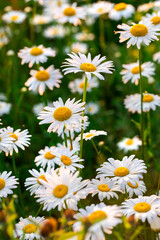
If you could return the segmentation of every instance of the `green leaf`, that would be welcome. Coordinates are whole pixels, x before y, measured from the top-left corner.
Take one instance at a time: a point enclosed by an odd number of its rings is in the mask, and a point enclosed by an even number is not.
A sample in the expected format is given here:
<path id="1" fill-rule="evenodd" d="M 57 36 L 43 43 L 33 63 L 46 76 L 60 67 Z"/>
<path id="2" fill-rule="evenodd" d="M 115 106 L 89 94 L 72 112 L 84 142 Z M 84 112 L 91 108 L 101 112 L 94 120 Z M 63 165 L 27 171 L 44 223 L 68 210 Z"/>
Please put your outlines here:
<path id="1" fill-rule="evenodd" d="M 143 226 L 139 226 L 138 229 L 137 227 L 133 234 L 130 238 L 130 240 L 132 240 L 136 239 L 137 236 L 142 232 L 143 228 Z"/>
<path id="2" fill-rule="evenodd" d="M 139 130 L 141 129 L 141 127 L 140 123 L 136 121 L 133 119 L 131 119 L 131 123 L 132 121 Z"/>

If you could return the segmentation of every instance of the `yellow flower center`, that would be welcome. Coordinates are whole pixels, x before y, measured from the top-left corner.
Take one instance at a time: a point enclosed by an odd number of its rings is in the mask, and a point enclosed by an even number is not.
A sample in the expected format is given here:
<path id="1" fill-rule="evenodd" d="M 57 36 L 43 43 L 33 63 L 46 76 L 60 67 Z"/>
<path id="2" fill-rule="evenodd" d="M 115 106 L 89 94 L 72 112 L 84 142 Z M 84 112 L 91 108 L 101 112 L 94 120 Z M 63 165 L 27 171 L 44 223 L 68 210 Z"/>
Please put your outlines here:
<path id="1" fill-rule="evenodd" d="M 137 181 L 135 186 L 130 182 L 127 183 L 129 187 L 130 186 L 132 188 L 137 188 L 138 186 L 138 185 Z"/>
<path id="2" fill-rule="evenodd" d="M 60 184 L 62 185 L 58 185 L 54 188 L 53 193 L 53 195 L 57 198 L 63 198 L 68 192 L 68 187 L 66 185 Z"/>
<path id="3" fill-rule="evenodd" d="M 142 202 L 135 204 L 134 209 L 135 211 L 145 213 L 143 212 L 147 212 L 151 209 L 151 205 L 145 202 Z"/>
<path id="4" fill-rule="evenodd" d="M 144 96 L 143 94 L 143 102 L 151 102 L 155 99 L 154 98 L 153 96 L 149 94 L 145 94 Z"/>
<path id="5" fill-rule="evenodd" d="M 30 234 L 31 233 L 35 233 L 37 230 L 37 226 L 34 224 L 29 224 L 25 226 L 24 225 L 23 231 L 26 233 Z"/>
<path id="6" fill-rule="evenodd" d="M 85 85 L 85 82 L 84 81 L 79 84 L 79 88 L 84 89 Z M 87 86 L 88 88 L 89 84 L 87 81 Z"/>
<path id="7" fill-rule="evenodd" d="M 125 167 L 118 167 L 114 172 L 115 175 L 121 177 L 125 176 L 129 174 L 129 170 Z"/>
<path id="8" fill-rule="evenodd" d="M 0 136 L 0 143 L 2 139 Z"/>
<path id="9" fill-rule="evenodd" d="M 126 145 L 132 145 L 133 144 L 133 140 L 132 139 L 128 139 L 126 142 Z"/>
<path id="10" fill-rule="evenodd" d="M 43 52 L 43 50 L 41 48 L 35 47 L 31 49 L 30 54 L 34 56 L 37 56 L 42 54 Z"/>
<path id="11" fill-rule="evenodd" d="M 48 80 L 50 76 L 48 72 L 45 70 L 41 71 L 38 71 L 35 76 L 37 80 L 42 81 L 47 81 Z"/>
<path id="12" fill-rule="evenodd" d="M 89 134 L 88 134 L 84 137 L 87 138 L 94 136 L 94 135 L 96 135 L 91 133 Z"/>
<path id="13" fill-rule="evenodd" d="M 56 157 L 56 156 L 51 153 L 51 151 L 50 151 L 46 153 L 45 153 L 44 157 L 48 160 L 50 160 Z"/>
<path id="14" fill-rule="evenodd" d="M 6 34 L 4 33 L 0 33 L 0 38 L 2 38 L 6 36 Z"/>
<path id="15" fill-rule="evenodd" d="M 17 135 L 13 133 L 14 134 L 12 134 L 9 136 L 15 139 L 11 141 L 16 142 L 18 140 L 18 136 Z"/>
<path id="16" fill-rule="evenodd" d="M 103 191 L 101 192 L 106 192 L 110 191 L 110 189 L 107 184 L 102 184 L 98 186 L 98 190 Z"/>
<path id="17" fill-rule="evenodd" d="M 0 190 L 1 190 L 5 187 L 5 183 L 4 179 L 0 178 Z"/>
<path id="18" fill-rule="evenodd" d="M 96 66 L 90 63 L 83 63 L 80 65 L 80 69 L 87 72 L 92 72 L 96 71 Z"/>
<path id="19" fill-rule="evenodd" d="M 100 8 L 96 11 L 99 13 L 103 13 L 104 11 L 104 9 L 102 8 Z"/>
<path id="20" fill-rule="evenodd" d="M 103 211 L 102 210 L 98 210 L 92 213 L 88 216 L 88 220 L 90 223 L 94 223 L 102 220 L 106 218 L 107 218 L 107 214 Z"/>
<path id="21" fill-rule="evenodd" d="M 57 108 L 54 112 L 53 117 L 58 121 L 64 121 L 68 119 L 72 116 L 72 114 L 71 110 L 67 107 L 61 107 Z"/>
<path id="22" fill-rule="evenodd" d="M 147 27 L 145 25 L 141 24 L 137 24 L 133 26 L 132 26 L 130 30 L 130 32 L 133 36 L 138 37 L 142 37 L 147 35 L 148 31 Z"/>
<path id="23" fill-rule="evenodd" d="M 132 68 L 131 71 L 132 74 L 139 74 L 140 73 L 140 69 L 139 66 L 136 66 Z M 141 71 L 143 71 L 143 68 L 141 66 Z"/>
<path id="24" fill-rule="evenodd" d="M 16 21 L 18 18 L 18 16 L 12 16 L 11 19 L 12 21 Z"/>
<path id="25" fill-rule="evenodd" d="M 42 185 L 40 181 L 39 180 L 41 179 L 47 182 L 46 177 L 45 179 L 45 175 L 41 175 L 37 180 L 37 182 L 41 185 Z"/>
<path id="26" fill-rule="evenodd" d="M 74 16 L 76 14 L 76 10 L 72 7 L 66 7 L 68 8 L 64 9 L 63 14 L 66 16 Z"/>
<path id="27" fill-rule="evenodd" d="M 117 11 L 121 11 L 125 9 L 126 9 L 127 5 L 128 4 L 121 2 L 123 3 L 119 3 L 114 6 L 114 9 Z"/>
<path id="28" fill-rule="evenodd" d="M 62 155 L 61 158 L 61 160 L 63 163 L 64 164 L 67 166 L 71 165 L 72 163 L 71 159 L 67 156 Z"/>
<path id="29" fill-rule="evenodd" d="M 158 16 L 156 16 L 152 18 L 151 21 L 154 25 L 160 24 L 160 17 Z"/>
<path id="30" fill-rule="evenodd" d="M 56 35 L 58 32 L 58 30 L 56 29 L 52 29 L 52 35 Z"/>

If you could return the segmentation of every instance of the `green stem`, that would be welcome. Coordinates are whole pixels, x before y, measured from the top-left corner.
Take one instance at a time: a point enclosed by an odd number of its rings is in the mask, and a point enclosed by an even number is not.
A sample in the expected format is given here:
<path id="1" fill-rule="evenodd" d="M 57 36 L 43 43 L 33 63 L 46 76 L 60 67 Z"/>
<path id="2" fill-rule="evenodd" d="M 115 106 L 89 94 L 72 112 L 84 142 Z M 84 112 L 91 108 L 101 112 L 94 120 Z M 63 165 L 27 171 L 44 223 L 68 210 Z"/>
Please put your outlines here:
<path id="1" fill-rule="evenodd" d="M 47 106 L 48 102 L 47 101 L 46 93 L 44 92 L 42 96 L 43 98 L 44 105 Z"/>
<path id="2" fill-rule="evenodd" d="M 158 181 L 157 192 L 157 196 L 159 194 L 160 184 L 160 175 L 159 173 Z"/>
<path id="3" fill-rule="evenodd" d="M 103 16 L 101 15 L 99 18 L 99 35 L 100 45 L 102 50 L 105 51 L 106 47 L 105 42 L 105 32 Z"/>
<path id="4" fill-rule="evenodd" d="M 17 177 L 17 172 L 15 160 L 14 155 L 13 153 L 12 158 L 12 163 L 15 176 Z"/>
<path id="5" fill-rule="evenodd" d="M 93 139 L 91 139 L 91 141 L 96 152 L 98 157 L 99 157 L 100 161 L 102 161 L 100 154 L 96 146 L 96 144 L 95 144 Z"/>
<path id="6" fill-rule="evenodd" d="M 41 204 L 35 216 L 36 217 L 37 217 L 41 210 L 43 206 L 43 204 Z"/>
<path id="7" fill-rule="evenodd" d="M 140 118 L 141 116 L 141 122 L 140 120 L 141 124 L 141 135 L 142 145 L 141 152 L 142 150 L 141 155 L 143 160 L 144 158 L 144 127 L 143 122 L 144 124 L 143 116 L 144 118 L 143 113 L 143 82 L 141 67 L 142 63 L 141 54 L 141 49 L 139 49 L 139 65 L 140 81 L 140 87 L 141 103 L 141 114 Z"/>
<path id="8" fill-rule="evenodd" d="M 71 137 L 71 132 L 69 130 L 69 134 L 70 144 L 70 150 L 73 150 L 72 138 Z"/>
<path id="9" fill-rule="evenodd" d="M 148 144 L 150 148 L 151 146 L 151 129 L 150 116 L 150 111 L 148 112 L 147 113 L 148 127 Z"/>
<path id="10" fill-rule="evenodd" d="M 146 228 L 146 224 L 144 222 L 144 239 L 147 240 L 147 233 Z"/>
<path id="11" fill-rule="evenodd" d="M 65 146 L 67 149 L 67 137 L 65 131 L 65 126 L 63 131 L 64 135 Z"/>
<path id="12" fill-rule="evenodd" d="M 80 146 L 80 157 L 79 155 L 80 159 L 82 159 L 83 149 L 83 138 L 84 128 L 83 127 L 84 123 L 84 119 L 82 119 L 81 135 Z M 87 84 L 88 80 L 86 74 L 85 77 L 85 82 L 83 94 L 83 101 L 85 105 L 86 99 Z M 82 117 L 84 117 L 85 112 L 85 108 L 82 112 Z"/>

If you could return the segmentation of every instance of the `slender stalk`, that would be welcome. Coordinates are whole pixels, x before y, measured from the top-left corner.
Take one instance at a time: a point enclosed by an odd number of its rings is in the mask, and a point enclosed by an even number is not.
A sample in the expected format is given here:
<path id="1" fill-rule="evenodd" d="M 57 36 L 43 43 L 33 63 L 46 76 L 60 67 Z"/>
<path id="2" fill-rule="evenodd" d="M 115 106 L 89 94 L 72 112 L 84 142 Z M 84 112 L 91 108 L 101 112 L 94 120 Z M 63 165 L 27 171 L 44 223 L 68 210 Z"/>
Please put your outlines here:
<path id="1" fill-rule="evenodd" d="M 159 194 L 160 184 L 160 175 L 159 173 L 158 181 L 157 192 L 157 196 Z"/>
<path id="2" fill-rule="evenodd" d="M 41 204 L 35 216 L 36 217 L 37 217 L 41 210 L 43 206 L 43 204 Z"/>
<path id="3" fill-rule="evenodd" d="M 141 152 L 142 150 L 141 155 L 143 160 L 144 158 L 144 122 L 143 117 L 144 119 L 143 112 L 143 81 L 141 68 L 142 62 L 141 53 L 141 49 L 139 49 L 139 65 L 140 81 L 140 87 L 141 103 L 141 117 L 140 115 L 141 119 L 140 121 L 141 125 L 141 137 L 142 143 Z"/>
<path id="4" fill-rule="evenodd" d="M 147 112 L 147 116 L 148 126 L 148 144 L 150 148 L 151 145 L 151 129 L 150 116 L 150 112 L 151 111 Z"/>
<path id="5" fill-rule="evenodd" d="M 44 92 L 42 96 L 43 98 L 44 105 L 47 106 L 48 102 L 47 101 L 46 92 Z"/>
<path id="6" fill-rule="evenodd" d="M 69 134 L 70 144 L 70 150 L 73 150 L 72 138 L 71 137 L 71 132 L 69 130 Z"/>
<path id="7" fill-rule="evenodd" d="M 102 163 L 102 160 L 98 150 L 95 143 L 94 142 L 93 138 L 92 137 L 91 141 L 96 152 L 98 157 L 99 157 L 99 158 Z"/>
<path id="8" fill-rule="evenodd" d="M 65 126 L 63 130 L 64 135 L 64 139 L 66 148 L 67 148 L 67 137 L 65 131 Z"/>
<path id="9" fill-rule="evenodd" d="M 144 222 L 144 239 L 147 240 L 147 233 L 146 228 L 146 224 Z"/>
<path id="10" fill-rule="evenodd" d="M 34 40 L 34 26 L 33 21 L 37 11 L 37 3 L 35 0 L 34 3 L 32 14 L 32 17 L 30 27 L 30 38 L 33 43 Z"/>
<path id="11" fill-rule="evenodd" d="M 14 155 L 13 153 L 12 158 L 12 163 L 15 176 L 17 177 L 17 172 L 15 160 Z"/>
<path id="12" fill-rule="evenodd" d="M 79 154 L 80 159 L 82 159 L 83 149 L 83 139 L 84 127 L 83 129 L 84 125 L 83 127 L 84 123 L 84 119 L 82 119 L 81 135 L 80 146 L 80 156 Z M 87 84 L 88 80 L 86 74 L 85 76 L 85 82 L 83 94 L 83 99 L 84 105 L 85 107 L 86 98 Z M 85 109 L 82 111 L 82 117 L 84 117 Z"/>
<path id="13" fill-rule="evenodd" d="M 105 33 L 104 22 L 102 14 L 99 18 L 99 35 L 100 45 L 102 50 L 105 51 L 106 47 L 105 42 Z"/>

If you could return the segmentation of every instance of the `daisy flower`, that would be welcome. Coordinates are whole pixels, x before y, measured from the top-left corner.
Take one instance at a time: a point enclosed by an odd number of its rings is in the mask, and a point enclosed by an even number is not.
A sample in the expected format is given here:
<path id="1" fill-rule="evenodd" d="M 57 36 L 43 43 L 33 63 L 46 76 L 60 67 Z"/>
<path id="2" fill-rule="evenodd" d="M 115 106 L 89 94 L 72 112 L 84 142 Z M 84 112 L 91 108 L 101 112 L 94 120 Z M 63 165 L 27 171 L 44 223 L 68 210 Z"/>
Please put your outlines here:
<path id="1" fill-rule="evenodd" d="M 84 167 L 80 162 L 84 161 L 84 159 L 80 159 L 76 153 L 76 150 L 71 150 L 67 148 L 62 148 L 58 150 L 57 151 L 57 155 L 56 164 L 63 167 L 68 169 L 72 172 L 74 172 L 78 169 L 76 168 L 84 168 Z"/>
<path id="2" fill-rule="evenodd" d="M 145 191 L 146 193 L 146 187 L 143 181 L 136 181 L 136 184 L 134 185 L 130 182 L 129 181 L 126 185 L 126 192 L 129 193 L 129 197 L 131 198 L 134 194 L 138 196 L 142 196 Z"/>
<path id="3" fill-rule="evenodd" d="M 147 168 L 143 160 L 140 160 L 137 158 L 134 159 L 135 155 L 131 155 L 130 157 L 125 156 L 122 160 L 123 161 L 112 159 L 114 158 L 108 158 L 108 162 L 104 162 L 101 166 L 101 167 L 97 169 L 98 173 L 98 176 L 96 177 L 110 177 L 113 179 L 112 180 L 116 181 L 119 186 L 124 190 L 127 183 L 130 182 L 135 186 L 137 180 L 138 182 L 139 178 L 142 178 L 142 174 L 147 172 L 146 169 Z"/>
<path id="4" fill-rule="evenodd" d="M 160 33 L 156 32 L 159 30 L 150 22 L 148 21 L 141 21 L 137 24 L 133 23 L 132 26 L 130 26 L 126 24 L 118 25 L 117 27 L 124 31 L 119 31 L 116 33 L 120 33 L 120 43 L 125 41 L 128 40 L 127 44 L 127 48 L 128 48 L 132 45 L 136 45 L 139 50 L 143 42 L 145 45 L 149 45 L 151 41 L 158 40 L 159 40 L 157 36 L 160 34 Z"/>
<path id="5" fill-rule="evenodd" d="M 5 132 L 10 134 L 10 137 L 12 137 L 12 144 L 8 147 L 7 152 L 7 156 L 8 154 L 12 155 L 13 153 L 13 149 L 17 154 L 18 152 L 18 148 L 22 148 L 20 149 L 25 150 L 25 147 L 28 147 L 30 144 L 30 137 L 33 135 L 28 135 L 28 133 L 29 133 L 27 129 L 22 131 L 20 130 L 22 129 L 18 129 L 14 131 L 14 129 L 10 127 L 7 127 L 6 131 L 5 129 Z"/>
<path id="6" fill-rule="evenodd" d="M 44 168 L 47 166 L 47 168 L 53 168 L 54 170 L 55 166 L 55 161 L 58 157 L 57 156 L 57 148 L 55 147 L 48 147 L 46 146 L 45 148 L 39 151 L 39 155 L 35 158 L 34 163 L 35 161 L 36 166 L 40 166 Z"/>
<path id="7" fill-rule="evenodd" d="M 34 217 L 30 216 L 27 218 L 23 218 L 21 217 L 19 222 L 15 225 L 15 231 L 14 233 L 15 237 L 21 240 L 23 239 L 27 240 L 44 239 L 41 235 L 40 232 L 40 226 L 43 222 L 46 219 L 43 217 Z M 24 235 L 25 232 L 25 237 Z"/>
<path id="8" fill-rule="evenodd" d="M 92 192 L 92 197 L 97 194 L 100 201 L 103 201 L 103 199 L 107 198 L 107 200 L 111 200 L 109 199 L 115 197 L 118 199 L 118 196 L 116 192 L 121 192 L 121 190 L 120 186 L 116 185 L 114 180 L 107 178 L 101 178 L 99 179 L 92 179 L 91 183 L 90 184 L 89 183 L 87 187 L 89 190 L 91 194 Z"/>
<path id="9" fill-rule="evenodd" d="M 85 105 L 85 113 L 91 115 L 97 114 L 99 112 L 100 108 L 99 104 L 94 102 L 89 102 L 89 103 Z"/>
<path id="10" fill-rule="evenodd" d="M 80 143 L 72 139 L 72 147 L 75 152 L 78 152 L 80 149 Z M 63 144 L 58 143 L 57 146 L 59 148 L 67 148 L 65 146 L 65 142 L 61 143 Z M 67 146 L 70 151 L 71 149 L 71 143 L 69 139 L 67 139 Z"/>
<path id="11" fill-rule="evenodd" d="M 138 6 L 137 11 L 140 12 L 146 12 L 153 8 L 154 6 L 154 2 L 149 2 Z"/>
<path id="12" fill-rule="evenodd" d="M 11 171 L 7 173 L 5 170 L 4 172 L 0 173 L 0 195 L 1 199 L 2 197 L 6 198 L 9 194 L 13 194 L 12 188 L 13 189 L 17 188 L 16 184 L 17 185 L 18 184 L 17 180 L 19 180 L 14 177 L 16 176 L 11 176 L 12 172 Z"/>
<path id="13" fill-rule="evenodd" d="M 40 198 L 37 201 L 44 204 L 43 210 L 51 211 L 49 210 L 54 209 L 58 206 L 58 208 L 59 212 L 62 208 L 66 208 L 66 206 L 70 209 L 76 210 L 77 208 L 77 203 L 80 199 L 81 198 L 85 198 L 86 196 L 85 192 L 84 187 L 88 184 L 89 180 L 83 180 L 83 182 L 81 177 L 78 177 L 79 173 L 77 170 L 75 173 L 71 173 L 69 169 L 65 169 L 62 167 L 60 167 L 58 174 L 55 170 L 51 169 L 51 174 L 47 173 L 45 175 L 47 182 L 42 180 L 41 181 L 45 188 L 43 191 L 37 191 L 36 197 Z"/>
<path id="14" fill-rule="evenodd" d="M 21 64 L 29 63 L 29 67 L 32 67 L 34 63 L 39 64 L 39 63 L 43 63 L 47 61 L 47 57 L 55 57 L 56 53 L 55 50 L 50 49 L 52 48 L 46 48 L 42 45 L 38 45 L 40 46 L 35 46 L 30 48 L 26 47 L 18 52 L 18 56 L 22 59 Z"/>
<path id="15" fill-rule="evenodd" d="M 73 53 L 69 54 L 68 54 L 70 58 L 67 58 L 66 61 L 62 67 L 66 67 L 63 70 L 65 75 L 69 73 L 71 73 L 84 72 L 86 75 L 88 79 L 88 81 L 91 81 L 91 76 L 92 74 L 96 76 L 101 80 L 103 80 L 105 79 L 102 75 L 101 73 L 107 73 L 111 74 L 113 70 L 113 62 L 111 61 L 105 61 L 106 57 L 100 57 L 100 55 L 97 55 L 92 61 L 91 59 L 91 55 L 89 52 L 87 57 L 79 52 L 78 54 Z"/>
<path id="16" fill-rule="evenodd" d="M 1 130 L 0 128 L 0 151 L 2 151 L 7 152 L 8 150 L 11 146 L 14 139 L 11 135 L 13 134 L 8 134 L 7 130 L 6 128 L 2 128 Z"/>
<path id="17" fill-rule="evenodd" d="M 153 219 L 152 220 L 150 224 L 150 227 L 152 231 L 159 232 L 160 230 L 160 217 L 157 217 Z M 159 233 L 159 235 L 160 235 L 160 234 Z M 157 240 L 158 240 L 158 239 L 157 238 Z"/>
<path id="18" fill-rule="evenodd" d="M 129 112 L 135 113 L 136 112 L 141 113 L 141 95 L 139 94 L 136 94 L 127 96 L 126 97 L 124 101 L 125 108 L 127 108 Z M 160 96 L 152 94 L 153 93 L 143 93 L 143 111 L 146 112 L 150 111 L 151 109 L 154 110 L 156 109 L 156 106 L 160 106 Z"/>
<path id="19" fill-rule="evenodd" d="M 63 38 L 67 33 L 67 29 L 60 25 L 56 25 L 58 26 L 50 26 L 44 30 L 44 34 L 43 32 L 44 37 L 51 39 L 58 38 Z"/>
<path id="20" fill-rule="evenodd" d="M 119 141 L 117 145 L 119 149 L 124 151 L 125 153 L 129 151 L 138 150 L 142 143 L 140 139 L 136 136 L 132 138 L 125 138 L 120 141 L 120 143 Z"/>
<path id="21" fill-rule="evenodd" d="M 80 32 L 76 34 L 75 35 L 76 40 L 81 41 L 79 42 L 84 41 L 86 42 L 87 41 L 93 41 L 95 39 L 95 35 L 92 33 L 87 32 L 89 31 L 84 32 L 86 31 L 82 32 Z"/>
<path id="22" fill-rule="evenodd" d="M 114 227 L 120 223 L 121 223 L 121 219 L 120 218 L 122 214 L 120 209 L 117 205 L 107 206 L 103 203 L 101 203 L 96 205 L 94 204 L 88 206 L 84 209 L 79 209 L 78 213 L 74 215 L 74 218 L 79 221 L 75 223 L 74 223 L 73 227 L 74 231 L 81 231 L 82 229 L 82 224 L 83 218 L 85 222 L 87 221 L 89 225 L 88 230 L 86 234 L 85 239 L 95 240 L 95 239 L 99 240 L 100 239 L 105 239 L 104 232 L 111 235 L 112 231 L 113 227 Z"/>
<path id="23" fill-rule="evenodd" d="M 72 93 L 74 93 L 78 92 L 79 94 L 83 94 L 85 85 L 85 77 L 81 78 L 83 79 L 76 79 L 73 81 L 69 82 L 68 88 L 69 87 Z M 95 88 L 99 86 L 99 84 L 96 77 L 92 77 L 91 81 L 89 82 L 87 82 L 87 92 L 91 92 L 93 87 L 94 88 Z"/>
<path id="24" fill-rule="evenodd" d="M 79 52 L 83 53 L 81 54 L 86 54 L 88 50 L 88 45 L 85 43 L 75 42 L 77 43 L 73 43 L 70 48 L 68 47 L 65 48 L 65 52 L 67 53 L 71 51 L 77 54 Z"/>
<path id="25" fill-rule="evenodd" d="M 160 28 L 160 11 L 156 12 L 151 13 L 153 14 L 146 14 L 146 16 L 142 17 L 142 20 L 145 21 L 149 21 L 155 26 L 159 28 Z"/>
<path id="26" fill-rule="evenodd" d="M 122 203 L 122 210 L 124 215 L 128 217 L 127 218 L 131 216 L 133 214 L 136 220 L 140 220 L 145 223 L 146 219 L 149 223 L 160 214 L 160 199 L 158 199 L 156 195 L 152 195 L 150 196 L 140 196 L 137 198 L 133 199 L 129 199 Z"/>
<path id="27" fill-rule="evenodd" d="M 36 14 L 38 15 L 34 15 L 36 16 L 34 17 L 32 22 L 33 22 L 34 25 L 42 25 L 50 23 L 52 20 L 51 16 L 42 15 Z"/>
<path id="28" fill-rule="evenodd" d="M 34 105 L 32 111 L 33 109 L 33 112 L 37 117 L 42 110 L 43 112 L 43 110 L 45 106 L 45 104 L 43 103 L 39 103 Z M 47 102 L 48 106 L 52 106 L 52 102 L 48 102 L 48 104 Z"/>
<path id="29" fill-rule="evenodd" d="M 95 18 L 100 16 L 102 15 L 110 12 L 113 6 L 113 4 L 109 2 L 101 1 L 96 2 L 98 3 L 93 3 L 88 9 L 88 14 L 94 16 Z"/>
<path id="30" fill-rule="evenodd" d="M 122 19 L 123 18 L 125 18 L 126 19 L 131 17 L 135 11 L 135 9 L 131 4 L 127 4 L 123 2 L 121 2 L 119 3 L 114 5 L 114 6 L 111 10 L 110 12 L 109 10 L 109 18 L 113 20 L 118 21 Z"/>
<path id="31" fill-rule="evenodd" d="M 4 114 L 8 114 L 10 111 L 12 105 L 9 103 L 5 103 L 7 102 L 0 101 L 0 116 L 3 116 Z"/>
<path id="32" fill-rule="evenodd" d="M 85 18 L 85 14 L 86 16 L 84 9 L 81 7 L 77 7 L 77 3 L 73 3 L 72 5 L 67 4 L 63 4 L 60 8 L 57 8 L 57 12 L 55 13 L 54 17 L 59 23 L 63 23 L 63 24 L 67 22 L 68 22 L 74 25 L 75 26 L 79 25 L 80 23 L 81 25 L 81 20 L 84 20 Z"/>
<path id="33" fill-rule="evenodd" d="M 25 13 L 21 11 L 12 11 L 8 12 L 3 15 L 2 16 L 2 20 L 6 22 L 7 23 L 14 23 L 19 24 L 23 22 L 24 22 L 24 21 L 26 18 L 26 13 Z"/>
<path id="34" fill-rule="evenodd" d="M 85 141 L 90 140 L 96 136 L 105 135 L 107 135 L 107 132 L 103 131 L 90 130 L 89 132 L 83 134 L 83 139 L 87 140 Z M 80 134 L 76 139 L 76 141 L 80 141 L 81 137 Z"/>
<path id="35" fill-rule="evenodd" d="M 52 65 L 45 69 L 42 67 L 39 68 L 39 71 L 33 70 L 30 71 L 30 75 L 33 77 L 31 77 L 26 81 L 25 86 L 29 87 L 29 90 L 35 91 L 38 89 L 39 94 L 42 95 L 43 95 L 44 92 L 46 87 L 48 87 L 51 91 L 55 87 L 59 88 L 60 87 L 59 83 L 61 83 L 61 80 L 62 76 L 59 70 L 60 69 L 54 69 L 54 66 Z"/>
<path id="36" fill-rule="evenodd" d="M 140 77 L 140 75 L 139 62 L 137 61 L 136 63 L 126 64 L 121 65 L 125 68 L 119 73 L 122 75 L 122 81 L 126 84 L 129 80 L 137 85 L 139 81 Z M 151 62 L 146 62 L 141 65 L 141 73 L 143 77 L 149 78 L 155 74 L 155 68 L 153 63 Z"/>
<path id="37" fill-rule="evenodd" d="M 158 52 L 153 55 L 153 60 L 158 62 L 159 64 L 160 62 L 160 52 Z"/>
<path id="38" fill-rule="evenodd" d="M 41 112 L 38 118 L 38 119 L 43 120 L 39 123 L 42 124 L 44 124 L 51 123 L 51 124 L 48 129 L 48 132 L 52 132 L 50 131 L 56 132 L 57 130 L 58 135 L 61 135 L 63 131 L 64 127 L 71 131 L 75 130 L 74 129 L 73 125 L 80 124 L 81 122 L 82 117 L 81 114 L 84 109 L 84 102 L 80 103 L 80 100 L 75 102 L 75 98 L 71 100 L 70 99 L 70 98 L 64 103 L 62 99 L 60 98 L 59 97 L 58 101 L 53 102 L 53 107 L 46 107 L 45 106 L 44 111 Z"/>
<path id="39" fill-rule="evenodd" d="M 31 195 L 34 195 L 37 190 L 43 190 L 45 188 L 44 185 L 43 186 L 40 180 L 42 179 L 43 181 L 47 181 L 45 176 L 46 172 L 45 173 L 44 169 L 41 168 L 38 172 L 36 169 L 29 170 L 29 173 L 33 176 L 26 179 L 24 184 L 27 190 L 29 190 Z"/>

